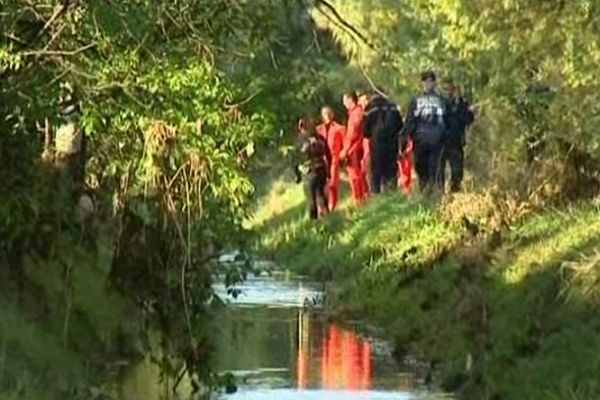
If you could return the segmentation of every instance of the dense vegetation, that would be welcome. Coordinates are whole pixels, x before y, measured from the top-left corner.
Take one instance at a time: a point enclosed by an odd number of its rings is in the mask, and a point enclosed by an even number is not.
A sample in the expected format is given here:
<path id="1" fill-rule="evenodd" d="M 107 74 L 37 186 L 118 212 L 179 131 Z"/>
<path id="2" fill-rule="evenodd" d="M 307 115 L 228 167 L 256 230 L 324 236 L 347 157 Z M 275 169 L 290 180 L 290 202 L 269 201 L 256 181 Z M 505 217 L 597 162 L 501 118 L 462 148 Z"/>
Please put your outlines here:
<path id="1" fill-rule="evenodd" d="M 507 226 L 516 227 L 505 243 L 515 243 L 513 258 L 491 270 L 500 277 L 518 263 L 516 283 L 528 281 L 531 264 L 518 257 L 538 242 L 540 255 L 562 234 L 552 212 L 523 221 L 525 211 L 597 194 L 598 114 L 599 6 L 595 1 L 389 0 L 305 0 L 135 0 L 0 0 L 0 396 L 10 398 L 85 398 L 108 392 L 112 361 L 148 354 L 173 381 L 187 372 L 204 389 L 219 382 L 209 369 L 213 317 L 210 262 L 221 248 L 246 246 L 249 234 L 244 228 L 257 182 L 268 192 L 278 148 L 298 117 L 326 102 L 335 102 L 342 90 L 374 83 L 384 85 L 403 106 L 416 87 L 417 71 L 431 66 L 465 84 L 465 91 L 480 107 L 469 145 L 472 185 L 495 189 L 489 195 L 501 211 L 477 222 L 502 236 Z M 426 271 L 415 286 L 369 300 L 360 306 L 389 329 L 399 343 L 409 343 L 433 323 L 448 327 L 448 340 L 463 341 L 462 326 L 439 316 L 447 309 L 432 301 L 426 306 L 436 314 L 415 312 L 400 320 L 376 315 L 375 311 L 421 292 L 423 277 L 431 279 L 433 296 L 458 302 L 464 289 L 441 284 L 461 274 L 463 263 L 445 260 L 446 249 L 461 247 L 460 206 L 447 206 L 446 219 L 440 219 L 430 206 L 387 200 L 351 216 L 335 215 L 322 227 L 311 227 L 298 219 L 298 194 L 283 187 L 270 194 L 289 196 L 279 215 L 273 202 L 260 232 L 267 234 L 262 249 L 296 255 L 297 269 L 327 278 L 352 279 L 365 268 L 363 283 L 404 281 L 397 268 L 443 264 L 450 267 Z M 465 381 L 492 394 L 509 394 L 512 381 L 499 370 L 541 377 L 565 368 L 560 361 L 578 352 L 578 368 L 560 389 L 574 398 L 593 398 L 598 390 L 584 382 L 594 366 L 582 348 L 574 345 L 594 324 L 580 325 L 594 306 L 595 258 L 572 260 L 567 286 L 551 285 L 557 260 L 540 258 L 542 291 L 534 293 L 542 311 L 556 316 L 513 325 L 497 318 L 487 329 L 486 340 L 501 341 L 501 354 L 489 364 L 481 360 L 477 340 L 437 351 L 436 343 L 422 343 L 411 351 L 432 347 L 425 357 L 442 358 L 449 387 L 462 388 Z M 83 112 L 85 181 L 76 190 L 55 162 L 49 134 L 63 123 L 58 112 L 61 87 L 71 86 Z M 566 352 L 545 366 L 528 340 L 556 327 L 558 317 L 573 318 L 572 329 L 552 338 L 563 343 Z M 595 226 L 581 221 L 597 217 L 592 206 L 585 206 L 561 221 L 574 223 L 564 250 L 574 249 L 585 235 L 595 235 Z M 489 299 L 495 309 L 518 309 L 527 290 L 501 304 L 495 304 L 512 292 L 505 286 L 491 287 L 498 292 Z M 472 353 L 480 376 L 456 377 L 456 367 L 466 353 Z M 533 355 L 531 364 L 513 366 L 522 353 L 512 347 L 516 336 Z M 81 217 L 80 197 L 85 192 L 93 201 L 93 211 Z M 315 242 L 327 255 L 309 258 L 302 248 Z M 371 235 L 392 214 L 399 224 Z M 418 252 L 399 237 L 412 231 Z M 554 388 L 532 380 L 532 394 Z M 539 338 L 536 349 L 554 349 L 553 341 Z M 294 221 L 292 231 L 277 228 L 279 221 Z M 352 264 L 346 272 L 335 267 L 342 259 Z M 392 243 L 389 248 L 376 247 L 381 240 Z M 408 212 L 416 219 L 400 219 Z"/>
<path id="2" fill-rule="evenodd" d="M 334 0 L 329 2 L 343 16 L 346 26 L 318 12 L 313 13 L 320 23 L 332 29 L 355 64 L 367 70 L 376 83 L 386 86 L 405 106 L 411 92 L 415 91 L 419 72 L 433 66 L 444 76 L 451 76 L 465 86 L 465 93 L 479 105 L 479 118 L 470 139 L 469 153 L 472 170 L 478 170 L 477 184 L 497 183 L 504 189 L 575 197 L 588 190 L 597 191 L 596 173 L 598 168 L 596 154 L 600 144 L 596 132 L 598 121 L 597 76 L 600 47 L 594 38 L 599 32 L 600 5 L 594 0 L 541 2 L 533 0 L 496 1 L 492 0 L 354 1 Z"/>
<path id="3" fill-rule="evenodd" d="M 211 275 L 209 264 L 221 248 L 243 246 L 245 236 L 241 226 L 253 188 L 247 172 L 253 167 L 252 159 L 258 148 L 269 148 L 281 130 L 287 131 L 295 116 L 328 96 L 320 71 L 345 64 L 327 34 L 318 30 L 301 1 L 236 2 L 220 1 L 0 1 L 0 238 L 2 350 L 0 392 L 19 398 L 89 397 L 91 388 L 99 394 L 111 361 L 135 354 L 151 354 L 166 376 L 175 380 L 187 371 L 197 384 L 211 385 L 214 380 L 209 370 Z M 70 87 L 83 112 L 85 181 L 74 184 L 54 160 L 51 135 L 62 123 L 58 104 L 63 87 Z M 92 214 L 78 201 L 84 193 L 95 203 Z"/>

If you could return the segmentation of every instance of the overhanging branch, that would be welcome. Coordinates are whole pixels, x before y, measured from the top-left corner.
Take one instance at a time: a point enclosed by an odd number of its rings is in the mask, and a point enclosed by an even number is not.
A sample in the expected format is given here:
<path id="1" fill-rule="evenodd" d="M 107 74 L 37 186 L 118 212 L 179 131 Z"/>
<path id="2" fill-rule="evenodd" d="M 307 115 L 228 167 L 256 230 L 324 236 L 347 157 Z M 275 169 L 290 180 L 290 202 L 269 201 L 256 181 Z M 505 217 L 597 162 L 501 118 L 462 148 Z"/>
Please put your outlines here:
<path id="1" fill-rule="evenodd" d="M 325 0 L 315 0 L 317 8 L 323 13 L 326 14 L 321 8 L 322 7 L 326 8 L 333 16 L 339 25 L 341 25 L 347 32 L 353 36 L 358 38 L 367 46 L 372 49 L 376 49 L 376 46 L 364 35 L 355 27 L 344 19 L 337 10 L 332 4 Z"/>

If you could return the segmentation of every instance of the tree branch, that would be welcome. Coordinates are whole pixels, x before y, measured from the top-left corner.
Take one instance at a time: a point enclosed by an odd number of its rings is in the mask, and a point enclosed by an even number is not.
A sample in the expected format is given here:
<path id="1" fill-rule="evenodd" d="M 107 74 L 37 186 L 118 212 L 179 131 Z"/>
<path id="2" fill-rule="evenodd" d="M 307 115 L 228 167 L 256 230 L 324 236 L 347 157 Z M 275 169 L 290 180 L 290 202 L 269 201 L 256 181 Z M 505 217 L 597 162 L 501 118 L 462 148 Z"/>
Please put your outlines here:
<path id="1" fill-rule="evenodd" d="M 246 98 L 245 99 L 233 104 L 225 104 L 225 108 L 229 109 L 234 108 L 236 108 L 245 104 L 246 104 L 251 101 L 251 100 L 262 92 L 262 89 L 260 89 L 258 90 Z"/>
<path id="2" fill-rule="evenodd" d="M 96 43 L 92 43 L 82 47 L 78 49 L 69 51 L 55 50 L 41 50 L 27 51 L 22 53 L 23 56 L 73 56 L 78 54 L 91 48 L 96 46 Z"/>
<path id="3" fill-rule="evenodd" d="M 70 4 L 70 0 L 66 0 L 57 8 L 56 8 L 53 14 L 47 22 L 45 23 L 43 28 L 39 31 L 34 39 L 35 40 L 39 39 L 50 27 L 53 23 L 64 15 L 68 9 Z"/>
<path id="4" fill-rule="evenodd" d="M 329 10 L 333 15 L 339 24 L 344 27 L 346 31 L 352 34 L 357 37 L 365 44 L 372 49 L 376 49 L 376 46 L 354 26 L 346 21 L 332 4 L 325 0 L 316 0 L 317 8 L 323 7 Z M 325 13 L 322 9 L 321 13 Z"/>

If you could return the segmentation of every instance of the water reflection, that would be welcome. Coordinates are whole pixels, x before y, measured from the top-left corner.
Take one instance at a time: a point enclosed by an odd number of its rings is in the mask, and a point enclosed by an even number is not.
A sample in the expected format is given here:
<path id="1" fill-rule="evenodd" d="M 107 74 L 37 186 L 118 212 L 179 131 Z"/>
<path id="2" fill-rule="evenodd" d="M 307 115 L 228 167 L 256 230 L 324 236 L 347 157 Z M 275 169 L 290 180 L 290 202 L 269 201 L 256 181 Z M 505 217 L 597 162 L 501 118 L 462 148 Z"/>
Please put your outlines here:
<path id="1" fill-rule="evenodd" d="M 217 340 L 214 364 L 214 369 L 222 372 L 232 372 L 237 378 L 239 389 L 236 394 L 222 396 L 228 400 L 296 400 L 300 399 L 369 400 L 393 400 L 415 398 L 431 398 L 422 393 L 417 395 L 420 384 L 410 371 L 402 372 L 393 360 L 386 344 L 361 333 L 364 327 L 360 324 L 331 322 L 322 312 L 301 309 L 305 299 L 319 293 L 316 286 L 300 280 L 257 277 L 249 279 L 242 284 L 243 295 L 235 299 L 230 299 L 233 304 L 220 314 L 215 335 Z M 161 400 L 169 398 L 168 385 L 159 384 L 157 368 L 146 363 L 128 371 L 121 386 L 120 400 Z M 184 382 L 185 390 L 189 382 Z"/>
<path id="2" fill-rule="evenodd" d="M 352 327 L 328 321 L 322 314 L 290 308 L 273 309 L 257 308 L 232 309 L 228 326 L 221 336 L 221 345 L 218 352 L 220 370 L 231 371 L 240 378 L 242 389 L 273 388 L 293 388 L 301 391 L 318 389 L 342 391 L 365 391 L 373 389 L 397 390 L 401 382 L 395 365 L 387 353 L 374 351 L 373 345 L 370 340 L 362 336 Z"/>
<path id="3" fill-rule="evenodd" d="M 360 338 L 352 331 L 340 328 L 336 325 L 329 325 L 328 332 L 322 350 L 321 366 L 322 386 L 327 389 L 369 390 L 371 385 L 371 351 L 370 344 Z"/>
<path id="4" fill-rule="evenodd" d="M 353 331 L 342 327 L 334 323 L 327 323 L 319 344 L 311 341 L 311 314 L 300 310 L 298 318 L 298 346 L 296 383 L 298 389 L 304 389 L 308 387 L 320 387 L 330 390 L 369 390 L 371 386 L 372 359 L 371 344 L 366 340 L 360 337 Z M 320 378 L 316 381 L 310 382 L 310 369 L 319 371 L 313 376 Z M 310 357 L 320 349 L 320 357 Z M 311 346 L 316 346 L 315 352 Z"/>

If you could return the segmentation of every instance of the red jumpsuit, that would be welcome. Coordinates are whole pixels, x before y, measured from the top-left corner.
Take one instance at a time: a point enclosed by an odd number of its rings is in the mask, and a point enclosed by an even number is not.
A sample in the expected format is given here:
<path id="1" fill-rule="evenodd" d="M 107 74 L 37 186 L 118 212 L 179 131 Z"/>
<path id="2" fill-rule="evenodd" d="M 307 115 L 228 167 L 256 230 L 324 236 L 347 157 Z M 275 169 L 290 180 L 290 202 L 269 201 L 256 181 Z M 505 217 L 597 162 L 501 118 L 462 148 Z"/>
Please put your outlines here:
<path id="1" fill-rule="evenodd" d="M 358 104 L 348 110 L 348 117 L 344 150 L 346 157 L 348 177 L 352 194 L 356 204 L 361 204 L 366 195 L 366 189 L 365 184 L 366 178 L 364 174 L 362 162 L 363 156 L 363 136 L 362 127 L 364 115 L 363 109 Z"/>
<path id="2" fill-rule="evenodd" d="M 404 153 L 398 161 L 399 179 L 399 185 L 403 190 L 405 194 L 409 194 L 412 190 L 412 181 L 413 159 L 413 153 L 414 145 L 412 139 L 409 139 L 408 144 Z"/>
<path id="3" fill-rule="evenodd" d="M 329 211 L 334 211 L 337 205 L 339 196 L 340 172 L 340 154 L 344 146 L 345 127 L 335 121 L 327 125 L 325 124 L 318 125 L 316 129 L 318 134 L 324 138 L 327 142 L 332 158 L 329 181 L 328 192 Z"/>

